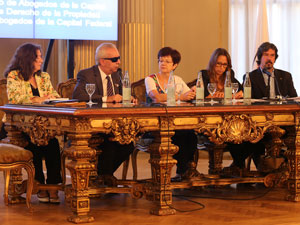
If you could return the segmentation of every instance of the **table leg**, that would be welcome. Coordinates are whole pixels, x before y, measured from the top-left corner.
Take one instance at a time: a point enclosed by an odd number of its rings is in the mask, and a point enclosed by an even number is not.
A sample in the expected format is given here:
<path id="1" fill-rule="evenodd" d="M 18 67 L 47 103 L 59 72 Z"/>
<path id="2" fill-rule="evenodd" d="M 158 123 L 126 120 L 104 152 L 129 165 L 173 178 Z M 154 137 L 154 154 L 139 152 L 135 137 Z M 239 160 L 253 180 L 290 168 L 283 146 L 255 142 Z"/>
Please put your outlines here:
<path id="1" fill-rule="evenodd" d="M 173 131 L 161 131 L 159 132 L 153 132 L 155 138 L 153 144 L 150 145 L 150 159 L 149 161 L 151 165 L 153 188 L 152 190 L 153 200 L 156 206 L 149 212 L 156 215 L 168 215 L 175 214 L 176 210 L 171 207 L 172 203 L 172 192 L 170 184 L 171 184 L 171 173 L 172 167 L 176 164 L 176 160 L 172 157 L 178 150 L 178 146 L 171 144 L 171 138 L 175 132 Z"/>
<path id="2" fill-rule="evenodd" d="M 299 127 L 300 121 L 299 114 L 296 120 L 296 126 L 294 127 L 288 127 L 286 128 L 288 136 L 285 140 L 285 144 L 286 144 L 288 148 L 287 155 L 289 162 L 289 166 L 288 189 L 288 193 L 286 196 L 286 200 L 290 201 L 294 201 L 296 202 L 300 201 L 300 132 Z"/>
<path id="3" fill-rule="evenodd" d="M 223 159 L 223 150 L 225 149 L 226 145 L 227 144 L 210 144 L 212 145 L 208 146 L 209 158 L 209 171 L 208 169 L 209 174 L 219 174 L 221 171 L 223 167 L 222 165 Z"/>
<path id="4" fill-rule="evenodd" d="M 73 212 L 72 216 L 68 217 L 69 222 L 80 223 L 93 222 L 95 217 L 89 215 L 90 209 L 90 201 L 89 197 L 88 190 L 89 179 L 91 171 L 95 169 L 95 165 L 90 162 L 90 159 L 95 157 L 96 151 L 88 146 L 88 141 L 92 134 L 84 134 L 69 134 L 68 136 L 71 141 L 71 146 L 66 150 L 66 154 L 72 161 L 68 163 L 66 167 L 68 168 L 71 174 L 72 187 L 70 205 Z"/>

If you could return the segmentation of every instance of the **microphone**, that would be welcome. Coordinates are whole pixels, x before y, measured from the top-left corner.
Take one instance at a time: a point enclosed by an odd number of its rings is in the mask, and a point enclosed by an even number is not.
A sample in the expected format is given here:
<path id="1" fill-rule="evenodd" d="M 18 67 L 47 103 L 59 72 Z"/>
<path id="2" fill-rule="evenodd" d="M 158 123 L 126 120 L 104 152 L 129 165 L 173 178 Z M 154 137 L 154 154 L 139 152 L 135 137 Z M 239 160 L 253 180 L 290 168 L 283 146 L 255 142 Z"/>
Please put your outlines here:
<path id="1" fill-rule="evenodd" d="M 123 69 L 119 68 L 117 70 L 118 75 L 119 74 L 121 82 L 122 80 L 122 76 L 123 78 L 122 74 L 122 70 Z"/>
<path id="2" fill-rule="evenodd" d="M 123 77 L 122 73 L 122 69 L 120 68 L 118 68 L 116 73 L 119 74 L 120 82 L 122 84 Z"/>

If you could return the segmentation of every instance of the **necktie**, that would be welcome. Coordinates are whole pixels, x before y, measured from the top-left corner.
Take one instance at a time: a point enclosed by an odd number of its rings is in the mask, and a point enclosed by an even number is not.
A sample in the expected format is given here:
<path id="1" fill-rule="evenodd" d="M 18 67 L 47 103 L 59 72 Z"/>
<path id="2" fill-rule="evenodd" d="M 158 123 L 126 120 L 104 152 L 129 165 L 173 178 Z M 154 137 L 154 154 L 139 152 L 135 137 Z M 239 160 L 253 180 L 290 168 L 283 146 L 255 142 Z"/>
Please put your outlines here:
<path id="1" fill-rule="evenodd" d="M 107 96 L 113 96 L 114 94 L 113 93 L 113 89 L 111 80 L 109 76 L 106 76 L 107 82 Z"/>
<path id="2" fill-rule="evenodd" d="M 267 92 L 267 97 L 270 98 L 270 77 L 272 77 L 268 74 L 267 73 L 268 77 L 268 81 Z"/>
<path id="3" fill-rule="evenodd" d="M 266 97 L 270 98 L 270 79 L 272 75 L 271 74 L 268 70 L 264 69 L 263 68 L 263 72 L 266 74 L 267 74 L 268 77 L 266 91 Z"/>

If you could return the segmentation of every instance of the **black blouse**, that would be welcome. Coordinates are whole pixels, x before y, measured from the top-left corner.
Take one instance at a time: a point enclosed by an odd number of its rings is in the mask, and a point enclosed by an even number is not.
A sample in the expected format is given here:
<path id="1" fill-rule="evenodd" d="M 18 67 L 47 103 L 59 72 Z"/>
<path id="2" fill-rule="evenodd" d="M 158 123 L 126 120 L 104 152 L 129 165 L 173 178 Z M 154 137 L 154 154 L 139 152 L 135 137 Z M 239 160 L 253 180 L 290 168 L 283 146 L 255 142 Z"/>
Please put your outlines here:
<path id="1" fill-rule="evenodd" d="M 39 91 L 38 88 L 34 88 L 31 84 L 31 88 L 32 90 L 33 96 L 37 96 L 40 97 Z"/>

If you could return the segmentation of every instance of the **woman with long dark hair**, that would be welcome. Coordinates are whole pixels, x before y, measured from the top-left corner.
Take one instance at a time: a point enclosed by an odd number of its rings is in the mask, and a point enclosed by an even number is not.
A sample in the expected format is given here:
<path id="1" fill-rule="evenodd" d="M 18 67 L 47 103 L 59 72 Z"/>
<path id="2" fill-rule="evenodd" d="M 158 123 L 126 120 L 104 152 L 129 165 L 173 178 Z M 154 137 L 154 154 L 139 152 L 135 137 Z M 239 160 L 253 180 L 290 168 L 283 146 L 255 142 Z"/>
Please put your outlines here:
<path id="1" fill-rule="evenodd" d="M 59 96 L 52 86 L 49 74 L 41 71 L 41 69 L 43 62 L 41 47 L 31 43 L 27 43 L 18 47 L 8 66 L 4 74 L 7 79 L 7 88 L 8 100 L 10 104 L 28 104 L 41 103 L 52 98 L 58 98 Z M 29 150 L 33 153 L 33 161 L 35 168 L 35 178 L 39 183 L 44 184 L 45 182 L 45 178 L 43 174 L 42 161 L 44 157 L 47 169 L 47 177 L 46 184 L 57 184 L 62 182 L 60 171 L 60 149 L 58 141 L 56 138 L 49 140 L 48 146 L 38 146 L 32 143 L 29 137 L 27 137 L 28 144 L 25 148 Z M 47 191 L 40 191 L 38 194 L 39 201 L 42 202 L 59 203 L 58 191 L 52 190 Z"/>
<path id="2" fill-rule="evenodd" d="M 226 72 L 229 71 L 231 75 L 231 82 L 233 83 L 237 83 L 239 84 L 239 88 L 237 94 L 236 92 L 235 98 L 242 98 L 243 96 L 242 86 L 239 82 L 235 77 L 234 75 L 234 71 L 232 69 L 231 58 L 229 54 L 226 49 L 222 48 L 217 48 L 212 54 L 209 61 L 207 68 L 207 70 L 202 70 L 204 84 L 205 86 L 205 96 L 208 98 L 223 98 L 224 96 L 224 85 L 226 76 Z M 207 89 L 207 84 L 210 83 L 216 83 L 216 91 L 213 96 L 210 95 Z"/>

